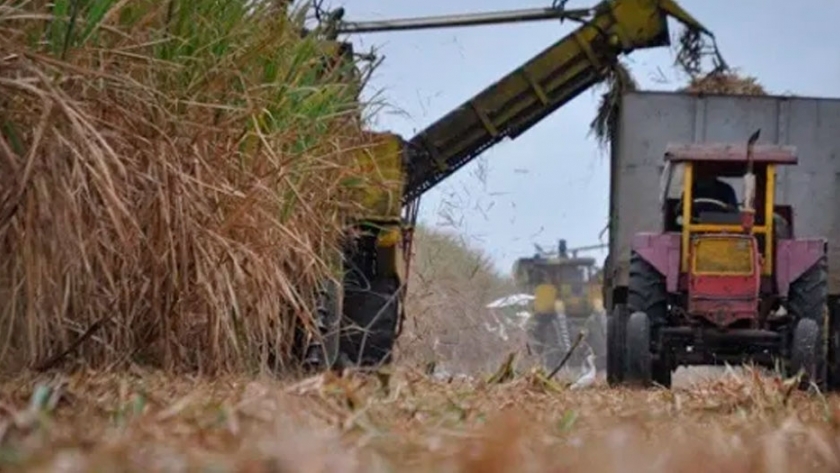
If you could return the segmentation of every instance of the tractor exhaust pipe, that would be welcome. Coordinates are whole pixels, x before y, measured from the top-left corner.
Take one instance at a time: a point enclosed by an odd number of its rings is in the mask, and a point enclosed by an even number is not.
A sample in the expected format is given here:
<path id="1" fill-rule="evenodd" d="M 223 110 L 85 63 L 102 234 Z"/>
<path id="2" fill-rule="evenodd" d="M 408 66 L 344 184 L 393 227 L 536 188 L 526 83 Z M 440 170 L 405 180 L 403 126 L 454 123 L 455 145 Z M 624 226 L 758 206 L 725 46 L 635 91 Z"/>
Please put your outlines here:
<path id="1" fill-rule="evenodd" d="M 761 129 L 759 128 L 748 139 L 746 152 L 747 158 L 747 171 L 744 176 L 744 204 L 741 213 L 742 227 L 746 233 L 750 233 L 754 225 L 755 217 L 754 198 L 755 200 L 756 179 L 753 170 L 753 149 L 760 136 Z"/>

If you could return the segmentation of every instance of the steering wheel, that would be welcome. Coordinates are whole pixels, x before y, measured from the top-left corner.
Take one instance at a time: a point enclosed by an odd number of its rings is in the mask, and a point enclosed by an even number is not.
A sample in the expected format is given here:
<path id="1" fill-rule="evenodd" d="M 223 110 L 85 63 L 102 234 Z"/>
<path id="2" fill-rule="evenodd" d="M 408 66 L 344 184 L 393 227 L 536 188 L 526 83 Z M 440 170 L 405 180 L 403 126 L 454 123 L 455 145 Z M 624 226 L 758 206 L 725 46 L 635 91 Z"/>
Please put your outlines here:
<path id="1" fill-rule="evenodd" d="M 694 198 L 692 201 L 692 207 L 696 208 L 696 204 L 710 204 L 717 207 L 726 212 L 732 211 L 732 206 L 722 201 L 716 199 L 710 198 Z M 676 220 L 677 225 L 682 225 L 682 215 L 678 213 Z M 678 203 L 678 209 L 682 207 L 682 197 Z M 696 224 L 696 217 L 692 216 L 692 221 Z"/>
<path id="2" fill-rule="evenodd" d="M 720 208 L 725 211 L 731 210 L 731 206 L 724 202 L 716 199 L 708 198 L 697 198 L 693 199 L 693 205 L 698 203 L 705 204 L 711 204 L 716 206 Z"/>

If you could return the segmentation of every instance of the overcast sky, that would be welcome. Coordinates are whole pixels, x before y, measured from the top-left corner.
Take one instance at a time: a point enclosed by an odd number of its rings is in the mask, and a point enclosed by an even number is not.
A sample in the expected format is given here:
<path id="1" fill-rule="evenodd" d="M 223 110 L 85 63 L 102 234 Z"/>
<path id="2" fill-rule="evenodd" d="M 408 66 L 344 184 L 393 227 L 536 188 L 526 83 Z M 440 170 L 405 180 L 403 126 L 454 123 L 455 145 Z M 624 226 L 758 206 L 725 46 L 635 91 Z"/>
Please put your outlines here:
<path id="1" fill-rule="evenodd" d="M 535 243 L 552 248 L 559 238 L 566 238 L 570 246 L 594 244 L 608 219 L 608 157 L 589 134 L 588 126 L 596 110 L 598 91 L 590 89 L 515 140 L 500 143 L 423 196 L 420 218 L 425 223 L 454 230 L 492 257 L 499 270 L 508 273 L 516 257 L 532 255 Z M 360 35 L 353 42 L 366 49 L 374 45 L 385 58 L 368 89 L 390 104 L 391 111 L 380 113 L 375 128 L 394 131 L 408 137 L 453 109 L 569 32 L 574 24 L 535 23 Z M 840 14 L 840 0 L 683 0 L 679 3 L 716 34 L 719 46 L 728 64 L 756 77 L 772 93 L 840 97 L 840 52 L 836 45 L 835 23 Z M 345 7 L 347 21 L 549 6 L 549 1 L 493 0 L 335 0 Z M 644 89 L 673 90 L 685 81 L 673 68 L 673 52 L 668 48 L 638 51 L 626 58 L 638 82 Z M 594 6 L 584 0 L 570 0 L 568 8 Z M 592 254 L 602 260 L 606 252 Z"/>

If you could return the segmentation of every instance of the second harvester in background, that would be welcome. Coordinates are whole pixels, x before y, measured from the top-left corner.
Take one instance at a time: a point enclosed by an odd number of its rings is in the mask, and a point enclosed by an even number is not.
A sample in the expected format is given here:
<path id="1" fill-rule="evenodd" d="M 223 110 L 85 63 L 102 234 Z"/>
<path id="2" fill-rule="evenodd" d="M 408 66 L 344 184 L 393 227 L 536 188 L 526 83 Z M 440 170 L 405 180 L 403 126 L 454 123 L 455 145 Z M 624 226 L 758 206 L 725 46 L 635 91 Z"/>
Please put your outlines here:
<path id="1" fill-rule="evenodd" d="M 557 252 L 548 252 L 537 246 L 537 252 L 533 257 L 517 259 L 513 269 L 514 278 L 519 290 L 534 294 L 531 319 L 527 322 L 529 342 L 547 370 L 553 370 L 572 347 L 579 333 L 583 332 L 583 342 L 576 348 L 567 365 L 573 368 L 580 366 L 590 348 L 596 356 L 596 366 L 599 370 L 604 369 L 606 362 L 605 350 L 606 316 L 601 298 L 602 288 L 601 270 L 596 266 L 595 258 L 578 256 L 578 252 L 606 248 L 606 244 L 568 249 L 565 240 L 559 240 Z"/>

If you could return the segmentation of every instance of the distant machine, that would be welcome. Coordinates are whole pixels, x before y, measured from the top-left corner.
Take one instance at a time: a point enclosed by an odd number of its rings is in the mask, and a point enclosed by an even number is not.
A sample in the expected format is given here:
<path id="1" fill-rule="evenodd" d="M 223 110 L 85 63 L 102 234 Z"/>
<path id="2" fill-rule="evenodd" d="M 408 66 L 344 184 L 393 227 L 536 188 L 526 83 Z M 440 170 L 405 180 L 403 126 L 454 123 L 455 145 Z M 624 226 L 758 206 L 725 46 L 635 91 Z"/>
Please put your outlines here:
<path id="1" fill-rule="evenodd" d="M 595 258 L 578 256 L 578 253 L 607 248 L 607 244 L 601 244 L 569 249 L 565 240 L 559 240 L 556 251 L 547 251 L 536 244 L 537 253 L 532 257 L 520 258 L 514 263 L 513 274 L 519 290 L 533 294 L 532 313 L 528 326 L 530 343 L 542 358 L 547 369 L 554 369 L 571 348 L 579 333 L 584 332 L 583 341 L 572 355 L 568 363 L 572 366 L 580 366 L 588 347 L 595 353 L 597 369 L 606 369 L 606 316 L 602 300 L 602 270 L 596 266 Z"/>

